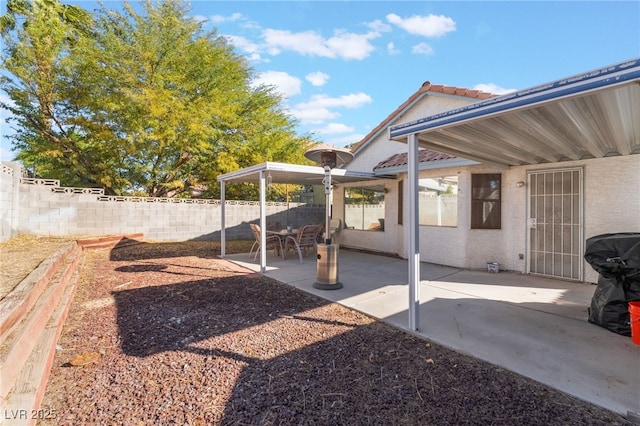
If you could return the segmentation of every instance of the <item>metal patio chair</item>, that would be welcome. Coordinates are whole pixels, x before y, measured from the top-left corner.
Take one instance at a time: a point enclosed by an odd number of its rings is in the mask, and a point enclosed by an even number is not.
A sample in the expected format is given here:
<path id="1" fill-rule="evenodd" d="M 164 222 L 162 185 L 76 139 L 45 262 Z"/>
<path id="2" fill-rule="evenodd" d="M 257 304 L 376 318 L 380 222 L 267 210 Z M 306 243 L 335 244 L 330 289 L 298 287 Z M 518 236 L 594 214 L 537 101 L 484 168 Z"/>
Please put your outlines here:
<path id="1" fill-rule="evenodd" d="M 310 248 L 317 249 L 317 239 L 322 230 L 323 226 L 320 224 L 315 224 L 313 225 L 306 225 L 301 227 L 297 235 L 293 236 L 287 236 L 284 249 L 285 252 L 294 247 L 298 252 L 300 263 L 303 263 L 303 252 L 306 257 Z"/>
<path id="2" fill-rule="evenodd" d="M 266 249 L 275 249 L 276 255 L 281 255 L 284 261 L 284 252 L 281 239 L 276 235 L 272 235 L 266 234 Z M 250 227 L 255 237 L 255 241 L 252 246 L 250 250 L 249 256 L 250 258 L 255 247 L 255 252 L 252 260 L 256 260 L 258 254 L 261 248 L 261 229 L 259 225 L 255 224 L 249 224 Z"/>

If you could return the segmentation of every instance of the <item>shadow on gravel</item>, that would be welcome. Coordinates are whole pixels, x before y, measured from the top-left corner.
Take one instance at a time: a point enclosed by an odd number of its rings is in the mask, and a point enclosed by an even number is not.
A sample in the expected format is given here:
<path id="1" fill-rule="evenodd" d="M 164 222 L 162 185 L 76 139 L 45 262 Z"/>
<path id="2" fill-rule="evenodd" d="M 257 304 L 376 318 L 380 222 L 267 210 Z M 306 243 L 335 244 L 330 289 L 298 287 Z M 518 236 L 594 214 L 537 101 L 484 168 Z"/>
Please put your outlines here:
<path id="1" fill-rule="evenodd" d="M 202 258 L 216 258 L 220 253 L 219 243 L 210 241 L 201 241 L 197 242 L 191 241 L 187 244 L 180 242 L 156 243 L 139 242 L 135 244 L 118 244 L 110 251 L 110 260 L 115 261 L 131 261 L 169 257 L 179 257 L 194 256 Z"/>
<path id="2" fill-rule="evenodd" d="M 117 320 L 124 353 L 135 356 L 146 356 L 160 352 L 184 349 L 186 345 L 216 336 L 228 334 L 269 322 L 284 316 L 291 316 L 328 304 L 324 300 L 281 284 L 261 279 L 254 279 L 243 276 L 201 280 L 169 285 L 151 286 L 135 289 L 112 292 L 117 308 Z M 121 267 L 127 270 L 147 265 Z"/>
<path id="3" fill-rule="evenodd" d="M 143 358 L 166 352 L 172 361 L 154 365 L 172 381 L 177 373 L 181 383 L 201 383 L 184 388 L 200 401 L 219 399 L 221 394 L 230 394 L 223 404 L 200 410 L 196 423 L 213 424 L 514 424 L 625 424 L 618 416 L 585 404 L 533 381 L 478 360 L 430 343 L 341 306 L 258 275 L 244 275 L 186 282 L 112 292 L 117 308 L 117 319 L 123 353 Z"/>

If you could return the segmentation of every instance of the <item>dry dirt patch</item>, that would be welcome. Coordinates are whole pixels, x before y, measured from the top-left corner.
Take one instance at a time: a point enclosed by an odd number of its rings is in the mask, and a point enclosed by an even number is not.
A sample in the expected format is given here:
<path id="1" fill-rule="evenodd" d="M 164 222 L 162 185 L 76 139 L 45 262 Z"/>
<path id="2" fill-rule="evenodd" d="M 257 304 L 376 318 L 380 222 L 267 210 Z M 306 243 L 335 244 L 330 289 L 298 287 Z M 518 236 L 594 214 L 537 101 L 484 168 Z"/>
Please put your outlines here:
<path id="1" fill-rule="evenodd" d="M 73 240 L 66 238 L 60 238 L 42 237 L 31 235 L 22 235 L 0 243 L 0 299 L 4 298 L 14 288 L 46 259 L 50 256 L 57 250 Z"/>

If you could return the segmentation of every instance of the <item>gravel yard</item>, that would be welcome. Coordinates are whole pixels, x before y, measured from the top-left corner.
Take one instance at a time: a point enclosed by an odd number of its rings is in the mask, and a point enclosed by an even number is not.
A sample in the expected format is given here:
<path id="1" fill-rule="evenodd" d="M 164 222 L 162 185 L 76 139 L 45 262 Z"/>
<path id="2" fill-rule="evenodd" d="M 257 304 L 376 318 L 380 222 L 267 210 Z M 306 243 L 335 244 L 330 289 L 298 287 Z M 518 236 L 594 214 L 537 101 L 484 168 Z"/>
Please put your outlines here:
<path id="1" fill-rule="evenodd" d="M 61 337 L 42 406 L 55 413 L 55 418 L 39 422 L 46 425 L 110 424 L 255 425 L 293 424 L 432 425 L 486 424 L 569 425 L 618 425 L 631 424 L 616 414 L 571 397 L 516 374 L 418 338 L 361 314 L 259 275 L 239 270 L 217 257 L 216 243 L 199 242 L 195 243 L 143 243 L 118 249 L 87 252 L 79 287 Z M 228 251 L 249 251 L 240 244 Z"/>

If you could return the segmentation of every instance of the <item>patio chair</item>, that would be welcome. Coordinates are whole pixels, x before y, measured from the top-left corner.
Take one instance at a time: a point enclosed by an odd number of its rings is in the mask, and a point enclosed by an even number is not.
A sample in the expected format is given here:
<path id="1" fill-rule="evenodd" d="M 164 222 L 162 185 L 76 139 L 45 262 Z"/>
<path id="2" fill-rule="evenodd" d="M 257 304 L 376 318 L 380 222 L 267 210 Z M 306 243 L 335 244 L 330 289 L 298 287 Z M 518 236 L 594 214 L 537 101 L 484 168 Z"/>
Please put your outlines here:
<path id="1" fill-rule="evenodd" d="M 317 239 L 322 230 L 322 225 L 315 224 L 313 225 L 306 225 L 301 227 L 297 235 L 293 236 L 287 236 L 284 249 L 285 252 L 294 247 L 297 250 L 301 264 L 303 261 L 303 252 L 306 257 L 310 248 L 317 249 Z"/>
<path id="2" fill-rule="evenodd" d="M 281 255 L 284 261 L 284 252 L 281 239 L 279 236 L 266 234 L 266 248 L 267 250 L 272 248 L 275 249 L 276 255 Z M 249 224 L 250 227 L 255 237 L 255 241 L 252 246 L 250 250 L 249 256 L 250 258 L 255 247 L 255 252 L 252 260 L 256 260 L 258 254 L 261 248 L 261 229 L 259 225 L 255 224 Z"/>

